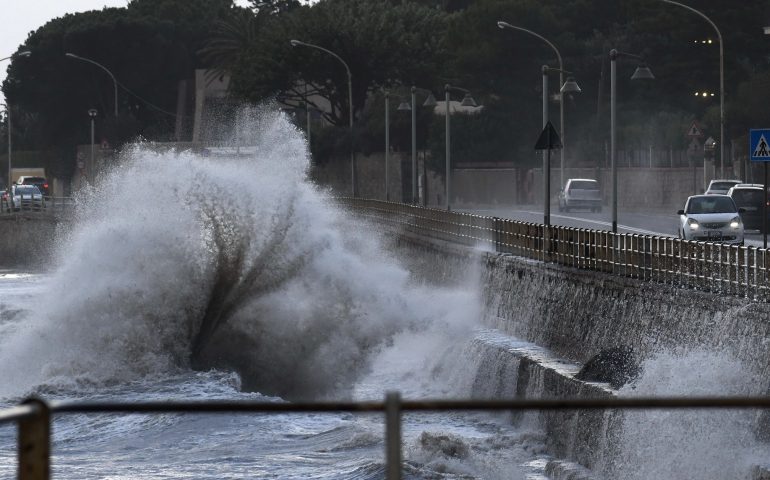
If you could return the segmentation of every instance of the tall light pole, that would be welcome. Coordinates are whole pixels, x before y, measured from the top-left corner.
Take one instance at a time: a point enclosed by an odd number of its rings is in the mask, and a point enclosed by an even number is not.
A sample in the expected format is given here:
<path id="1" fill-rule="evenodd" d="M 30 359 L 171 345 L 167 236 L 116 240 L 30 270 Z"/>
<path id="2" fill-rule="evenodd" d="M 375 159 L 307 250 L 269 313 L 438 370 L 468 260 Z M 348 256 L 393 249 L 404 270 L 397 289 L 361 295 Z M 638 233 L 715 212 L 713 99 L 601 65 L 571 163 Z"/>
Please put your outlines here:
<path id="1" fill-rule="evenodd" d="M 720 137 L 719 141 L 720 149 L 720 177 L 724 179 L 724 150 L 725 146 L 724 129 L 725 122 L 724 105 L 724 56 L 723 39 L 720 30 L 710 18 L 700 11 L 687 5 L 671 0 L 660 0 L 666 3 L 681 7 L 705 19 L 715 30 L 719 41 L 719 63 L 720 85 Z"/>
<path id="2" fill-rule="evenodd" d="M 11 114 L 10 109 L 5 103 L 1 104 L 4 108 L 6 112 L 6 119 L 8 134 L 8 141 L 7 139 L 8 147 L 8 190 L 10 196 L 10 191 L 12 184 L 12 165 L 11 154 L 12 150 L 11 141 Z"/>
<path id="3" fill-rule="evenodd" d="M 503 21 L 498 21 L 497 24 L 500 29 L 508 28 L 524 32 L 536 37 L 544 42 L 555 52 L 558 62 L 558 70 L 560 71 L 559 84 L 564 86 L 563 69 L 563 65 L 562 58 L 559 51 L 553 43 L 541 35 L 535 32 L 522 27 L 512 25 Z M 564 127 L 564 107 L 563 96 L 560 92 L 559 98 L 560 110 L 560 120 L 559 127 L 561 136 L 562 146 L 560 153 L 560 186 L 564 185 L 565 154 L 566 146 Z"/>
<path id="4" fill-rule="evenodd" d="M 352 88 L 352 76 L 351 71 L 347 63 L 337 54 L 327 49 L 320 46 L 293 39 L 289 41 L 293 47 L 299 46 L 303 46 L 316 49 L 324 52 L 332 56 L 342 63 L 346 70 L 348 78 L 348 91 L 349 113 L 351 167 L 351 180 L 352 184 L 351 188 L 352 196 L 356 197 L 356 171 L 354 145 L 353 103 Z"/>
<path id="5" fill-rule="evenodd" d="M 445 196 L 446 194 L 445 206 L 446 210 L 450 212 L 451 177 L 450 120 L 451 114 L 450 107 L 450 93 L 453 89 L 466 93 L 461 103 L 462 106 L 477 106 L 475 100 L 471 97 L 470 92 L 466 89 L 445 84 L 445 104 L 446 108 L 445 131 Z"/>
<path id="6" fill-rule="evenodd" d="M 95 109 L 89 109 L 88 114 L 90 118 L 91 136 L 90 150 L 91 162 L 91 168 L 95 170 L 95 118 L 99 112 Z"/>
<path id="7" fill-rule="evenodd" d="M 385 200 L 389 202 L 389 192 L 388 188 L 389 184 L 389 162 L 390 142 L 389 119 L 389 107 L 390 99 L 389 101 L 390 94 L 386 90 L 385 95 Z"/>
<path id="8" fill-rule="evenodd" d="M 435 98 L 429 90 L 414 86 L 411 86 L 411 105 L 404 102 L 399 105 L 398 110 L 404 111 L 411 110 L 411 154 L 412 176 L 412 204 L 417 204 L 418 200 L 417 185 L 417 151 L 416 128 L 416 114 L 417 110 L 416 99 L 416 94 L 419 89 L 428 92 L 428 95 L 422 106 L 427 107 L 435 107 L 437 103 Z"/>
<path id="9" fill-rule="evenodd" d="M 628 57 L 643 61 L 643 56 L 622 52 L 613 49 L 609 52 L 611 67 L 611 84 L 610 88 L 611 120 L 611 146 L 610 146 L 612 186 L 612 232 L 617 234 L 617 182 L 616 147 L 616 62 L 618 57 Z M 645 79 L 653 80 L 655 77 L 645 63 L 641 63 L 637 68 L 631 78 L 632 80 Z"/>
<path id="10" fill-rule="evenodd" d="M 1 104 L 5 109 L 7 117 L 8 142 L 8 181 L 7 179 L 9 195 L 12 184 L 12 160 L 11 156 L 12 152 L 12 133 L 11 112 L 10 107 L 6 104 Z M 22 51 L 17 54 L 1 58 L 0 61 L 4 61 L 16 57 L 28 57 L 31 55 L 31 51 Z"/>
<path id="11" fill-rule="evenodd" d="M 543 171 L 544 193 L 544 223 L 547 227 L 550 224 L 550 152 L 547 148 L 543 153 Z M 549 91 L 548 80 L 549 73 L 558 71 L 561 77 L 564 73 L 571 74 L 571 72 L 553 68 L 545 65 L 542 68 L 542 102 L 543 128 L 546 128 L 549 121 L 548 96 Z M 560 99 L 564 93 L 577 93 L 582 92 L 580 88 L 572 77 L 568 77 L 567 81 L 560 85 Z M 563 174 L 563 163 L 562 165 L 562 176 Z M 561 180 L 563 187 L 563 177 Z"/>
<path id="12" fill-rule="evenodd" d="M 86 58 L 70 53 L 65 53 L 65 56 L 75 59 L 90 63 L 97 66 L 106 72 L 110 76 L 113 81 L 114 87 L 114 113 L 115 117 L 118 117 L 118 86 L 117 81 L 114 75 L 107 68 L 93 60 Z"/>

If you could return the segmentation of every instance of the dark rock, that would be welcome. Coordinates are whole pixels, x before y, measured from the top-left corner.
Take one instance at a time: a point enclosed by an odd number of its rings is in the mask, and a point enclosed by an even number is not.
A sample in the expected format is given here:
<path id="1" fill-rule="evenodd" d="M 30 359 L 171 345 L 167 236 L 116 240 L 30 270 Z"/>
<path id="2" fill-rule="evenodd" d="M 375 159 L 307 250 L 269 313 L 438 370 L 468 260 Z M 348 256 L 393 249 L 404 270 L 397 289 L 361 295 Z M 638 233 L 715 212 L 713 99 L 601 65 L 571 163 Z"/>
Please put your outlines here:
<path id="1" fill-rule="evenodd" d="M 595 382 L 602 382 L 609 383 L 612 388 L 618 389 L 638 376 L 639 372 L 639 365 L 632 347 L 627 346 L 619 346 L 603 350 L 588 361 L 574 377 L 580 380 Z"/>

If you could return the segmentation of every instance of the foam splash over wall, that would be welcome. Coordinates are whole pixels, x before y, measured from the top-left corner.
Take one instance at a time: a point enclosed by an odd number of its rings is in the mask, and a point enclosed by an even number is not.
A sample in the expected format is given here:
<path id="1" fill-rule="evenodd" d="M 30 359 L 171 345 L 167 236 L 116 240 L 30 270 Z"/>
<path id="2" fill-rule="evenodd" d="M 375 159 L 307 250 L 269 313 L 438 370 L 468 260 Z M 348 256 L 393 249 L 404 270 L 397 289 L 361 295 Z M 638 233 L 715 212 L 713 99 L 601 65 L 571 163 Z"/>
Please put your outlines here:
<path id="1" fill-rule="evenodd" d="M 609 471 L 623 478 L 636 479 L 674 479 L 689 478 L 708 479 L 745 478 L 752 464 L 761 463 L 761 458 L 766 454 L 756 438 L 754 421 L 758 412 L 751 409 L 733 410 L 668 410 L 628 411 L 624 413 L 623 427 L 615 443 L 617 454 L 612 465 L 606 466 Z M 643 363 L 643 373 L 636 383 L 623 387 L 618 393 L 622 396 L 666 397 L 671 396 L 740 396 L 759 395 L 756 373 L 751 371 L 744 364 L 725 354 L 697 350 L 678 354 L 660 354 Z"/>
<path id="2" fill-rule="evenodd" d="M 133 146 L 97 183 L 80 194 L 75 224 L 62 236 L 58 263 L 41 294 L 31 305 L 23 326 L 0 325 L 0 368 L 4 381 L 0 393 L 4 398 L 42 388 L 79 388 L 131 381 L 145 377 L 171 374 L 194 367 L 234 369 L 242 374 L 244 386 L 266 393 L 297 397 L 344 391 L 367 366 L 367 358 L 399 331 L 457 328 L 479 317 L 478 299 L 473 289 L 455 291 L 424 287 L 412 281 L 407 271 L 385 253 L 373 227 L 363 227 L 334 206 L 334 202 L 307 179 L 308 155 L 304 139 L 282 114 L 263 109 L 241 116 L 249 120 L 237 128 L 242 139 L 247 130 L 257 148 L 255 154 L 225 157 L 184 152 L 160 152 L 147 145 Z"/>

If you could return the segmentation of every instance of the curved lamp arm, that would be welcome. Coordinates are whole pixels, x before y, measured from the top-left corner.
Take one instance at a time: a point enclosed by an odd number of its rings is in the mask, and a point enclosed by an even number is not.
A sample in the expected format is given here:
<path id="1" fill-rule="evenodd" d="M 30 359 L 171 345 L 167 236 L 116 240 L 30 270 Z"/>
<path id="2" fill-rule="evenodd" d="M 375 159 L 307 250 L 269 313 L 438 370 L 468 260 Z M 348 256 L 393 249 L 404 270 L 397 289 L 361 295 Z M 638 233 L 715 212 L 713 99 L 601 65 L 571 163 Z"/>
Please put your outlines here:
<path id="1" fill-rule="evenodd" d="M 30 56 L 32 52 L 27 50 L 28 51 L 22 51 L 12 55 L 2 58 L 0 58 L 0 61 L 8 60 L 17 57 L 28 57 Z"/>
<path id="2" fill-rule="evenodd" d="M 340 56 L 333 52 L 323 47 L 316 45 L 296 40 L 291 40 L 290 42 L 292 46 L 304 46 L 317 49 L 323 51 L 339 60 L 344 66 L 347 72 L 349 78 L 353 78 L 352 77 L 351 71 L 348 65 Z"/>
<path id="3" fill-rule="evenodd" d="M 557 57 L 559 65 L 559 69 L 563 69 L 563 65 L 562 58 L 559 51 L 554 44 L 547 39 L 541 35 L 535 32 L 521 27 L 515 26 L 503 21 L 498 21 L 497 23 L 498 27 L 502 29 L 507 28 L 513 29 L 525 32 L 538 38 L 547 44 L 555 53 Z"/>
<path id="4" fill-rule="evenodd" d="M 105 67 L 97 62 L 90 59 L 86 58 L 70 53 L 65 53 L 65 56 L 90 63 L 100 68 L 106 72 L 110 76 L 113 81 L 114 85 L 114 111 L 116 118 L 118 115 L 118 93 L 117 81 L 114 75 Z"/>
<path id="5" fill-rule="evenodd" d="M 720 154 L 721 176 L 724 177 L 724 125 L 725 121 L 724 108 L 724 56 L 723 39 L 720 30 L 712 20 L 708 16 L 692 7 L 672 0 L 660 0 L 666 3 L 673 5 L 678 6 L 698 15 L 711 25 L 716 32 L 719 41 L 720 71 Z"/>

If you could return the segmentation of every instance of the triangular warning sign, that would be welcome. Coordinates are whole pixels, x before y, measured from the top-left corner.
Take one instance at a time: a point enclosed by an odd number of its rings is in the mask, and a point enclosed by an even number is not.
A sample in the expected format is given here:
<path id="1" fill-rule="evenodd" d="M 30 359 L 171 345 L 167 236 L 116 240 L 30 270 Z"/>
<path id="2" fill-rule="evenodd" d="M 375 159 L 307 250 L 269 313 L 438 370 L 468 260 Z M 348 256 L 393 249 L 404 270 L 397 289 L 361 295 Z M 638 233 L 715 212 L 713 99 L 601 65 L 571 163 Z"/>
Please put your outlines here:
<path id="1" fill-rule="evenodd" d="M 693 122 L 687 133 L 687 136 L 694 137 L 699 137 L 704 135 L 698 126 L 697 123 Z"/>
<path id="2" fill-rule="evenodd" d="M 541 150 L 562 149 L 562 144 L 559 135 L 553 126 L 549 120 L 539 137 L 535 146 L 535 150 Z"/>
<path id="3" fill-rule="evenodd" d="M 770 158 L 770 148 L 763 133 L 760 137 L 756 147 L 752 155 L 753 158 Z"/>

